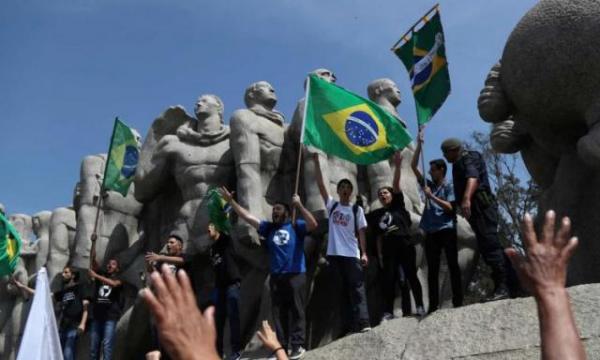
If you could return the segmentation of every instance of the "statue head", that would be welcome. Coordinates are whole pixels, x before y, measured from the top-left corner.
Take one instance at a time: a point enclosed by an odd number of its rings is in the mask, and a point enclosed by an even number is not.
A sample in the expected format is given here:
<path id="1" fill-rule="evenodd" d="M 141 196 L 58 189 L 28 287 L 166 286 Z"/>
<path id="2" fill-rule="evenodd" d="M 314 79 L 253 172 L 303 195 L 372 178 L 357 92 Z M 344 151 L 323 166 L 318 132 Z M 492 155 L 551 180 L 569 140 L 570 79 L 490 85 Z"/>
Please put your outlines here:
<path id="1" fill-rule="evenodd" d="M 274 88 L 268 82 L 264 81 L 260 81 L 252 84 L 246 89 L 244 99 L 245 104 L 249 108 L 257 104 L 262 105 L 270 110 L 274 108 L 277 102 L 277 97 L 276 97 Z"/>
<path id="2" fill-rule="evenodd" d="M 32 220 L 32 229 L 34 233 L 37 237 L 41 236 L 41 230 L 45 227 L 49 226 L 49 224 L 50 218 L 52 213 L 49 211 L 42 211 L 33 215 Z"/>
<path id="3" fill-rule="evenodd" d="M 336 83 L 337 78 L 336 77 L 334 73 L 330 70 L 323 68 L 319 68 L 310 72 L 309 75 L 316 75 L 320 78 L 330 83 Z M 306 90 L 306 79 L 304 82 L 304 87 Z"/>
<path id="4" fill-rule="evenodd" d="M 386 78 L 383 78 L 372 81 L 368 86 L 367 89 L 369 100 L 376 101 L 381 98 L 385 99 L 395 107 L 397 107 L 401 102 L 401 93 L 397 86 L 391 79 Z"/>
<path id="5" fill-rule="evenodd" d="M 211 115 L 218 114 L 218 115 L 222 124 L 223 120 L 224 105 L 222 101 L 218 96 L 211 94 L 204 94 L 199 97 L 196 102 L 195 107 L 195 114 L 197 119 L 205 118 Z"/>

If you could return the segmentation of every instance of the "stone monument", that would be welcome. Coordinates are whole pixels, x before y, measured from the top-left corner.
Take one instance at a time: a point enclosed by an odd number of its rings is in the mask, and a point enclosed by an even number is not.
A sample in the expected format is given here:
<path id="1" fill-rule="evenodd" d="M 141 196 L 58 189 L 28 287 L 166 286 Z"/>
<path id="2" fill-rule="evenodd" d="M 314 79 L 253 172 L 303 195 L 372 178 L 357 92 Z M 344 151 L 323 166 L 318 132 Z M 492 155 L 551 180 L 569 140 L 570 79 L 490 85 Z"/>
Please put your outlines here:
<path id="1" fill-rule="evenodd" d="M 32 220 L 32 229 L 37 238 L 37 253 L 35 263 L 35 270 L 36 274 L 41 267 L 45 266 L 48 260 L 50 245 L 50 219 L 53 212 L 47 211 L 42 211 L 33 215 Z"/>
<path id="2" fill-rule="evenodd" d="M 600 55 L 596 50 L 600 42 L 596 35 L 600 30 L 600 2 L 593 0 L 541 0 L 520 20 L 508 39 L 499 63 L 494 66 L 488 76 L 478 102 L 481 118 L 493 124 L 491 142 L 494 150 L 505 153 L 520 153 L 534 181 L 542 187 L 543 193 L 539 202 L 539 215 L 550 209 L 555 209 L 558 216 L 569 216 L 572 220 L 574 232 L 580 239 L 580 245 L 569 267 L 569 284 L 600 282 L 600 259 L 597 255 L 600 251 L 600 243 L 596 237 L 600 232 L 600 220 L 597 215 L 600 193 L 596 185 L 600 180 L 600 72 L 598 66 Z"/>

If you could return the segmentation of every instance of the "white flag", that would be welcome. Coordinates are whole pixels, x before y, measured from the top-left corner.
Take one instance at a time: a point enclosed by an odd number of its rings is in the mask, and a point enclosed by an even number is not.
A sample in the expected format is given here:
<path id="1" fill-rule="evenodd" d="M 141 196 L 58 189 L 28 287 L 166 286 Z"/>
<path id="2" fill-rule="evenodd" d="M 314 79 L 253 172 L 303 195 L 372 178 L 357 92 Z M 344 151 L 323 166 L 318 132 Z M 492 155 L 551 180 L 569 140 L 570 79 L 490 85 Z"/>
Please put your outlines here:
<path id="1" fill-rule="evenodd" d="M 22 339 L 21 342 L 17 360 L 62 360 L 63 357 L 51 297 L 46 269 L 42 267 L 37 274 L 35 292 Z"/>

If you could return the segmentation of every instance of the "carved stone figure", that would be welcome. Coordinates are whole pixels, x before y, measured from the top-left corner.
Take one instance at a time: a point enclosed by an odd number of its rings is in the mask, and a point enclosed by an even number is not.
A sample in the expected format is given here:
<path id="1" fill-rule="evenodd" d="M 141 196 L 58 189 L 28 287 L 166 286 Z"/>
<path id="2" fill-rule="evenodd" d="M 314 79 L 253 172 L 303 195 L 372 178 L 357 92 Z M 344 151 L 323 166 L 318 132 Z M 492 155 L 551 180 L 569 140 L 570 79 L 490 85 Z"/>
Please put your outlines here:
<path id="1" fill-rule="evenodd" d="M 49 223 L 49 248 L 47 261 L 46 265 L 49 278 L 51 285 L 51 289 L 55 289 L 55 286 L 60 283 L 59 275 L 68 263 L 71 256 L 75 251 L 76 213 L 74 209 L 65 207 L 59 207 L 52 212 Z"/>
<path id="2" fill-rule="evenodd" d="M 32 220 L 32 229 L 37 238 L 37 252 L 34 271 L 36 272 L 47 263 L 48 259 L 50 244 L 50 237 L 49 233 L 50 227 L 50 219 L 53 212 L 47 211 L 42 211 L 33 215 Z"/>
<path id="3" fill-rule="evenodd" d="M 27 273 L 35 275 L 36 257 L 38 250 L 35 240 L 35 235 L 33 229 L 32 217 L 25 214 L 13 214 L 9 216 L 9 220 L 18 232 L 22 241 L 21 254 Z"/>
<path id="4" fill-rule="evenodd" d="M 3 277 L 0 281 L 0 358 L 10 360 L 14 360 L 16 357 L 21 336 L 22 336 L 31 304 L 26 294 L 25 294 L 15 286 L 8 281 L 8 277 Z M 19 281 L 25 284 L 29 282 L 29 276 L 22 257 L 18 263 L 13 276 Z"/>
<path id="5" fill-rule="evenodd" d="M 274 109 L 277 99 L 274 88 L 267 81 L 260 81 L 252 84 L 245 90 L 244 101 L 248 108 L 236 110 L 230 119 L 231 133 L 230 145 L 234 156 L 237 178 L 237 201 L 253 214 L 262 218 L 270 218 L 271 204 L 275 201 L 292 199 L 288 189 L 284 189 L 278 181 L 282 176 L 280 165 L 281 156 L 284 139 L 284 116 Z M 246 223 L 240 222 L 237 227 L 237 238 L 248 240 L 258 244 L 258 238 L 255 230 Z"/>
<path id="6" fill-rule="evenodd" d="M 522 18 L 507 40 L 500 62 L 493 67 L 488 76 L 478 102 L 480 115 L 485 121 L 493 123 L 491 142 L 495 150 L 506 153 L 520 152 L 533 180 L 544 189 L 540 202 L 539 215 L 550 209 L 556 209 L 558 216 L 571 216 L 575 234 L 580 238 L 580 246 L 569 269 L 569 284 L 600 282 L 600 258 L 594 255 L 600 251 L 600 244 L 597 240 L 600 224 L 597 217 L 600 192 L 595 185 L 599 180 L 600 158 L 600 70 L 598 66 L 600 55 L 591 49 L 597 49 L 600 41 L 596 35 L 600 29 L 600 3 L 593 0 L 541 0 Z"/>
<path id="7" fill-rule="evenodd" d="M 134 186 L 130 186 L 129 191 L 126 197 L 114 191 L 106 191 L 102 196 L 100 190 L 104 174 L 106 158 L 105 154 L 86 156 L 83 160 L 81 166 L 79 187 L 80 195 L 79 208 L 77 212 L 77 230 L 75 240 L 76 245 L 74 254 L 71 253 L 72 265 L 81 268 L 87 268 L 90 262 L 91 238 L 95 224 L 97 208 L 100 197 L 103 196 L 98 224 L 96 247 L 96 261 L 101 265 L 107 255 L 114 255 L 127 248 L 139 238 L 138 229 L 138 216 L 143 206 L 133 197 Z"/>
<path id="8" fill-rule="evenodd" d="M 153 237 L 149 242 L 154 251 L 160 247 L 171 232 L 179 235 L 187 245 L 186 252 L 193 253 L 205 250 L 210 244 L 206 231 L 209 220 L 205 197 L 210 187 L 225 186 L 233 187 L 235 183 L 235 171 L 232 152 L 229 147 L 230 128 L 223 124 L 224 105 L 216 95 L 203 95 L 198 98 L 195 109 L 196 120 L 188 115 L 182 107 L 170 107 L 154 122 L 143 146 L 142 153 L 135 180 L 136 190 L 135 196 L 141 202 L 148 203 L 158 198 L 158 202 L 163 203 L 170 200 L 159 197 L 163 192 L 176 193 L 175 200 L 171 200 L 159 210 L 174 209 L 175 218 L 153 221 L 154 225 L 159 225 L 159 229 L 146 229 L 147 236 Z M 176 190 L 165 190 L 172 187 Z M 191 248 L 188 241 L 194 244 Z"/>

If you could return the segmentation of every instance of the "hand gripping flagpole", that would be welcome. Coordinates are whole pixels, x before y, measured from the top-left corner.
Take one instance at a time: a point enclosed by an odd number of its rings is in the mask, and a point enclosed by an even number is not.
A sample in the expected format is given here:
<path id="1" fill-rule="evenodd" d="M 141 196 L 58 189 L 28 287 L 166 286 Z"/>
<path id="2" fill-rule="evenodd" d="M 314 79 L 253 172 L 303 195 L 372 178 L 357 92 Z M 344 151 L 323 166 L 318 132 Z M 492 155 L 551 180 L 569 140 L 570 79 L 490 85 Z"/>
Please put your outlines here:
<path id="1" fill-rule="evenodd" d="M 299 144 L 298 150 L 298 154 L 296 174 L 295 181 L 294 194 L 298 194 L 299 186 L 300 171 L 302 164 L 302 156 L 304 148 L 303 143 L 305 127 L 305 121 L 307 113 L 309 96 L 310 82 L 310 76 L 308 76 L 306 82 L 306 83 L 303 114 L 301 128 Z M 292 223 L 295 224 L 296 216 L 296 210 L 295 206 L 292 210 Z"/>

